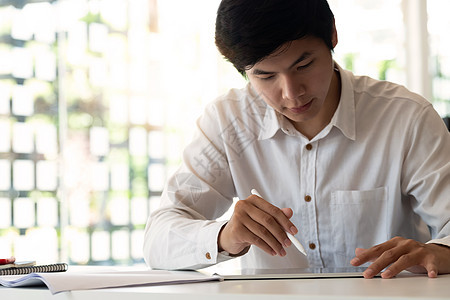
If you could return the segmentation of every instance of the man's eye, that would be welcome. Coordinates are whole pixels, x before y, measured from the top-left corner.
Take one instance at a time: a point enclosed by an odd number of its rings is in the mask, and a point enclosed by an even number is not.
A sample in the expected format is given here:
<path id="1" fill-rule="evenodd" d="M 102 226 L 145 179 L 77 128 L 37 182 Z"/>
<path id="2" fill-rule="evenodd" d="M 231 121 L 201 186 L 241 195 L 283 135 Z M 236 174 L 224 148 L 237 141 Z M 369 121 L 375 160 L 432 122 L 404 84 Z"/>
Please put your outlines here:
<path id="1" fill-rule="evenodd" d="M 298 65 L 297 70 L 302 70 L 307 68 L 312 65 L 312 64 L 314 61 L 315 60 L 311 60 L 310 62 L 305 65 L 299 66 Z"/>
<path id="2" fill-rule="evenodd" d="M 274 75 L 270 75 L 270 76 L 263 77 L 259 77 L 260 80 L 264 80 L 265 81 L 270 80 L 274 78 Z"/>

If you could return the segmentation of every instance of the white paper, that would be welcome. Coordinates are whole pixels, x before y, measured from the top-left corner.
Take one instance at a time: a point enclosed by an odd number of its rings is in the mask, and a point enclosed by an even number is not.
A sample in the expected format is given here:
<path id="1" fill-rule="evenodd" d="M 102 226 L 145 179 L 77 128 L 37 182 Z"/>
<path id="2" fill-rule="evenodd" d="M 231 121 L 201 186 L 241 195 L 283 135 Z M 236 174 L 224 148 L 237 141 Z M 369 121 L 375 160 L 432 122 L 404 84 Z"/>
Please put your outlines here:
<path id="1" fill-rule="evenodd" d="M 18 287 L 27 286 L 46 285 L 52 294 L 67 291 L 106 288 L 134 286 L 145 286 L 175 284 L 200 282 L 221 280 L 220 276 L 212 276 L 193 271 L 175 271 L 153 270 L 133 270 L 125 271 L 109 270 L 97 271 L 87 268 L 88 271 L 65 272 L 45 273 L 33 273 L 26 275 L 0 276 L 0 284 L 6 287 Z"/>

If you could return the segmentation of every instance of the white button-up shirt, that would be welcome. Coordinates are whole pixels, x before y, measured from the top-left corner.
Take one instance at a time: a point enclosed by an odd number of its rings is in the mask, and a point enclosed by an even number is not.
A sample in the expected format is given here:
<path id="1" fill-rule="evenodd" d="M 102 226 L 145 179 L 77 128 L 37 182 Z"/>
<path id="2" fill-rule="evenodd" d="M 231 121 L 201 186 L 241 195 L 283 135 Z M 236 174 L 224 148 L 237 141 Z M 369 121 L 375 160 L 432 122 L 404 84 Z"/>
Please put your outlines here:
<path id="1" fill-rule="evenodd" d="M 249 83 L 245 88 L 233 90 L 209 105 L 197 123 L 197 136 L 184 151 L 182 167 L 168 180 L 161 198 L 161 207 L 150 216 L 146 229 L 144 251 L 145 260 L 151 267 L 173 269 L 205 267 L 231 258 L 218 252 L 217 236 L 224 223 L 215 220 L 228 210 L 234 197 L 247 198 L 255 187 L 265 199 L 280 208 L 291 207 L 294 213 L 291 220 L 300 231 L 296 236 L 309 253 L 306 258 L 293 247 L 288 247 L 286 257 L 273 257 L 254 246 L 242 257 L 241 266 L 245 268 L 330 267 L 349 266 L 356 247 L 368 248 L 396 236 L 414 239 L 423 242 L 432 241 L 450 245 L 450 135 L 441 119 L 429 102 L 401 86 L 354 75 L 339 68 L 342 83 L 340 103 L 329 125 L 311 140 L 300 134 L 286 118 L 269 107 L 255 92 Z"/>

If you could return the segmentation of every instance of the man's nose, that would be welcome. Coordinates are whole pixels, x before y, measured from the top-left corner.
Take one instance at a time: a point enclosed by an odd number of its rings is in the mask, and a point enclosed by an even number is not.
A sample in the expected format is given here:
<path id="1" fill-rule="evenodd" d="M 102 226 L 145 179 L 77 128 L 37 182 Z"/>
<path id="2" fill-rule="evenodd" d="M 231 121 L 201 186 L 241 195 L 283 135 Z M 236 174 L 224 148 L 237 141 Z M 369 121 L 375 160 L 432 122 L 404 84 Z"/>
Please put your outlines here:
<path id="1" fill-rule="evenodd" d="M 283 85 L 282 90 L 283 94 L 283 98 L 287 100 L 293 100 L 295 101 L 302 97 L 305 93 L 305 88 L 303 84 L 298 80 L 296 80 L 295 76 L 289 75 L 291 76 L 284 76 L 283 79 Z"/>

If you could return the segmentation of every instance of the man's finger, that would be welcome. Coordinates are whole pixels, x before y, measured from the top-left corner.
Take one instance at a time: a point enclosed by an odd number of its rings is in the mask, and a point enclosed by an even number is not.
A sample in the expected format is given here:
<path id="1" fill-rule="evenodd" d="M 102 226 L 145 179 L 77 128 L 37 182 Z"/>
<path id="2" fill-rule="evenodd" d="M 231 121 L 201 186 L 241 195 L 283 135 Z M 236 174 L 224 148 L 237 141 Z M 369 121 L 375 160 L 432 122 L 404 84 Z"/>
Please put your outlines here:
<path id="1" fill-rule="evenodd" d="M 409 253 L 400 256 L 396 259 L 392 258 L 393 263 L 381 274 L 382 278 L 391 278 L 395 276 L 402 271 L 412 266 L 417 265 L 416 259 Z"/>
<path id="2" fill-rule="evenodd" d="M 350 263 L 355 266 L 363 264 L 367 262 L 373 262 L 377 259 L 386 251 L 395 247 L 405 239 L 395 237 L 385 242 L 380 244 L 379 244 L 367 249 L 360 248 L 356 248 L 355 251 L 356 257 L 351 260 Z"/>
<path id="3" fill-rule="evenodd" d="M 285 256 L 286 253 L 283 247 L 291 245 L 286 243 L 288 239 L 285 232 L 275 219 L 259 208 L 254 202 L 246 200 L 238 201 L 236 204 L 234 213 L 228 225 L 234 224 L 235 233 L 231 235 L 227 232 L 227 236 L 239 244 L 248 244 L 257 246 L 269 254 L 276 255 Z M 265 200 L 259 199 L 261 201 Z"/>
<path id="4" fill-rule="evenodd" d="M 291 208 L 282 208 L 281 210 L 288 219 L 289 219 L 293 216 L 293 212 Z"/>
<path id="5" fill-rule="evenodd" d="M 429 270 L 428 273 L 428 277 L 431 278 L 437 278 L 437 275 L 438 273 L 435 268 L 433 268 Z"/>
<path id="6" fill-rule="evenodd" d="M 252 238 L 249 242 L 261 248 L 260 245 L 263 244 L 268 245 L 272 251 L 281 256 L 285 256 L 286 254 L 284 248 L 287 237 L 283 239 L 283 238 L 278 239 L 277 236 L 286 235 L 282 229 L 278 227 L 279 231 L 277 234 L 274 234 L 275 229 L 268 227 L 270 226 L 265 226 L 253 221 L 254 222 L 249 222 L 245 225 L 252 234 Z"/>
<path id="7" fill-rule="evenodd" d="M 267 253 L 273 256 L 274 256 L 278 254 L 264 239 L 253 233 L 251 229 L 247 228 L 247 232 L 243 235 L 243 239 L 247 241 L 250 244 L 258 247 Z"/>
<path id="8" fill-rule="evenodd" d="M 248 222 L 247 227 L 257 236 L 261 238 L 276 251 L 276 252 L 284 257 L 285 253 L 283 247 L 289 246 L 287 241 L 289 240 L 285 232 L 276 219 L 271 215 L 265 212 L 260 210 L 256 210 L 248 213 L 253 222 Z"/>
<path id="9" fill-rule="evenodd" d="M 264 199 L 256 195 L 252 195 L 246 199 L 252 201 L 254 205 L 255 205 L 263 211 L 272 216 L 282 227 L 286 231 L 294 235 L 298 233 L 298 229 L 296 227 L 289 219 L 281 209 L 273 205 Z"/>

